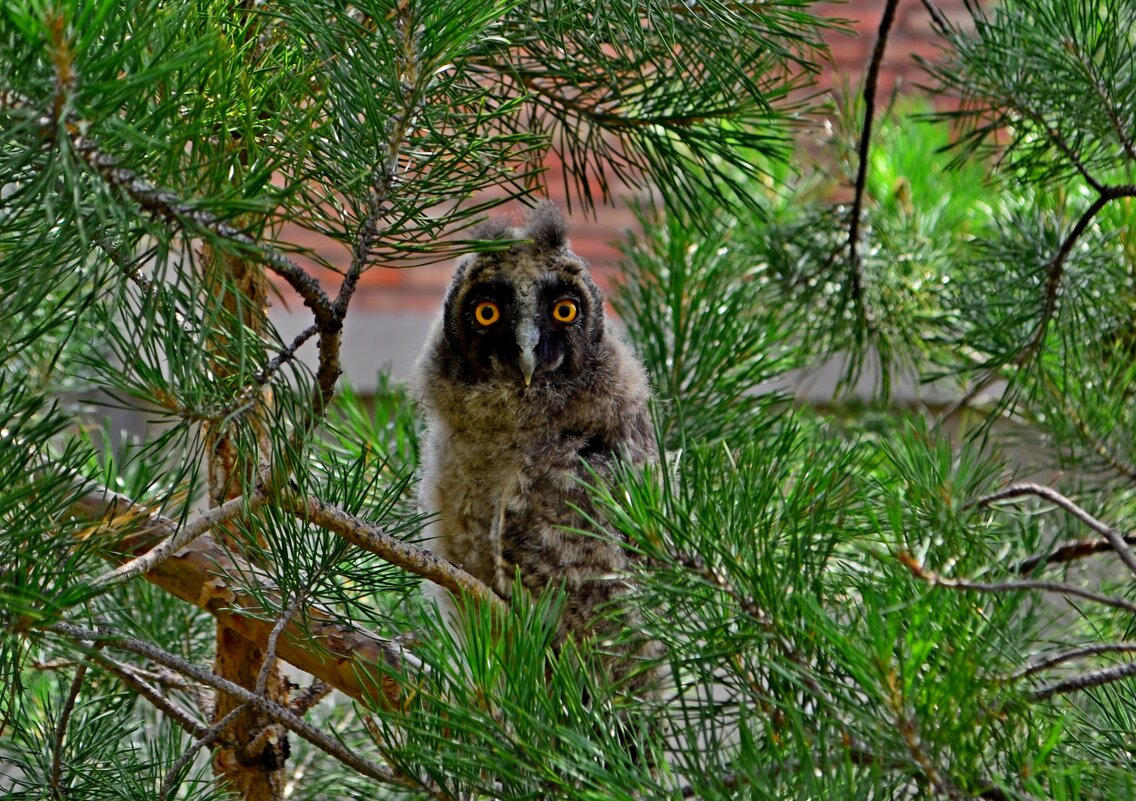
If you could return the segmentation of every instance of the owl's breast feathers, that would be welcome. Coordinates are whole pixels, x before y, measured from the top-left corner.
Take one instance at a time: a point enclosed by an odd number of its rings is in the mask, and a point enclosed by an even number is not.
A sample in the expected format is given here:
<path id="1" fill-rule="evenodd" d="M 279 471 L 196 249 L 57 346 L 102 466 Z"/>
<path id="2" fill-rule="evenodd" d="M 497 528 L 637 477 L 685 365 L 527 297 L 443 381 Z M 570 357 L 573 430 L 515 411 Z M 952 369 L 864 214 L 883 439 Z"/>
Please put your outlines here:
<path id="1" fill-rule="evenodd" d="M 472 386 L 439 370 L 422 369 L 418 391 L 427 415 L 427 435 L 421 491 L 422 510 L 436 514 L 431 548 L 481 579 L 507 598 L 518 569 L 525 587 L 536 594 L 552 583 L 564 582 L 569 594 L 565 625 L 574 629 L 584 624 L 594 606 L 613 595 L 629 560 L 620 544 L 589 522 L 598 518 L 585 483 L 609 478 L 614 458 L 638 464 L 656 459 L 656 446 L 648 408 L 649 389 L 641 367 L 621 341 L 605 335 L 589 370 L 569 381 L 544 380 L 525 388 L 519 381 Z"/>

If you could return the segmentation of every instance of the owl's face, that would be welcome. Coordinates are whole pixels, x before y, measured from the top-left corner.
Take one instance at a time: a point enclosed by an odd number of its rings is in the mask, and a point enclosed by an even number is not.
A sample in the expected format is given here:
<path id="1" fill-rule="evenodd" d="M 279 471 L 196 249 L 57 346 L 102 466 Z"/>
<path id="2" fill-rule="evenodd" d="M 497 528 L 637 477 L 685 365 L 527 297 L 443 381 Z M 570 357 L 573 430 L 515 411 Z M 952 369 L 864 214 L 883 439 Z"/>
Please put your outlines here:
<path id="1" fill-rule="evenodd" d="M 526 387 L 581 375 L 603 334 L 603 296 L 589 275 L 586 263 L 567 248 L 563 221 L 554 207 L 540 206 L 521 231 L 500 226 L 480 232 L 481 238 L 528 239 L 502 251 L 470 257 L 459 266 L 447 296 L 443 315 L 450 373 L 467 383 L 504 382 Z"/>

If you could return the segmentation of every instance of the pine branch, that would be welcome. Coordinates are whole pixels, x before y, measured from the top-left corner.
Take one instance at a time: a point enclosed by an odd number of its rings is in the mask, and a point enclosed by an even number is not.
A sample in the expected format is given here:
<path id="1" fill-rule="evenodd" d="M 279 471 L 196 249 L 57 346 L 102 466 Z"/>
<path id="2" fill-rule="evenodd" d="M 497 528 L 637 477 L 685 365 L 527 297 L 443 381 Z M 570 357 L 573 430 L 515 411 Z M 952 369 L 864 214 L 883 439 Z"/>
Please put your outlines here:
<path id="1" fill-rule="evenodd" d="M 199 514 L 184 523 L 165 539 L 144 554 L 129 561 L 95 580 L 92 587 L 102 590 L 151 571 L 202 535 L 243 515 L 253 512 L 267 500 L 267 493 L 262 483 L 250 496 L 239 496 Z M 96 511 L 95 515 L 100 519 L 114 518 L 134 511 L 136 505 L 119 495 L 108 492 L 108 499 L 103 508 Z M 123 504 L 123 512 L 116 511 L 119 504 Z M 163 520 L 163 525 L 173 522 Z"/>
<path id="2" fill-rule="evenodd" d="M 288 496 L 279 500 L 280 507 L 320 527 L 338 534 L 356 546 L 375 554 L 395 565 L 421 576 L 455 593 L 463 592 L 481 601 L 503 608 L 503 601 L 486 585 L 471 575 L 424 549 L 393 537 L 371 524 L 317 499 Z"/>
<path id="3" fill-rule="evenodd" d="M 376 703 L 381 698 L 396 700 L 402 692 L 377 665 L 384 664 L 395 666 L 415 659 L 396 642 L 378 638 L 364 631 L 346 628 L 332 617 L 316 609 L 308 609 L 288 622 L 278 648 L 281 658 L 366 704 Z M 272 627 L 267 621 L 274 617 L 257 599 L 231 585 L 224 577 L 228 575 L 261 576 L 252 566 L 214 544 L 209 535 L 203 535 L 168 560 L 157 564 L 144 578 L 178 598 L 206 611 L 247 640 L 265 647 Z M 128 553 L 144 548 L 156 538 L 167 537 L 177 528 L 173 522 L 160 517 L 116 494 L 97 489 L 79 497 L 73 505 L 73 513 L 88 519 L 103 519 L 99 513 L 106 508 L 108 494 L 114 497 L 113 508 L 120 512 L 133 508 L 136 519 L 143 521 L 132 534 L 106 544 L 105 551 L 118 550 Z M 265 577 L 264 593 L 270 597 L 276 594 Z"/>
<path id="4" fill-rule="evenodd" d="M 1136 197 L 1136 184 L 1099 186 L 1099 195 L 1082 214 L 1073 228 L 1065 237 L 1047 268 L 1041 317 L 1029 339 L 1007 363 L 1014 367 L 1021 368 L 1035 355 L 1042 345 L 1049 327 L 1056 313 L 1066 262 L 1075 245 L 1083 236 L 1098 213 L 1112 200 L 1129 197 Z M 941 423 L 969 404 L 998 379 L 997 369 L 991 368 L 957 401 L 947 408 L 938 418 Z"/>
<path id="5" fill-rule="evenodd" d="M 52 755 L 49 788 L 53 797 L 61 801 L 69 794 L 69 790 L 62 786 L 63 754 L 64 743 L 67 733 L 69 723 L 80 691 L 85 680 L 88 666 L 86 662 L 79 664 L 76 670 L 63 706 L 60 711 L 56 724 L 51 751 Z M 97 644 L 96 649 L 102 646 Z"/>
<path id="6" fill-rule="evenodd" d="M 254 380 L 257 385 L 262 387 L 268 383 L 276 372 L 285 364 L 294 359 L 297 352 L 311 337 L 319 333 L 319 325 L 316 323 L 303 330 L 300 334 L 296 335 L 291 343 L 284 348 L 267 364 L 254 375 Z"/>
<path id="7" fill-rule="evenodd" d="M 171 766 L 164 777 L 158 796 L 159 801 L 167 801 L 177 789 L 178 776 L 183 769 L 191 763 L 200 749 L 214 743 L 237 717 L 244 712 L 247 704 L 243 704 L 236 707 L 211 726 L 187 748 Z"/>
<path id="8" fill-rule="evenodd" d="M 1033 335 L 1012 362 L 1017 367 L 1024 365 L 1040 347 L 1057 308 L 1059 291 L 1067 259 L 1074 246 L 1084 234 L 1095 217 L 1110 201 L 1120 198 L 1136 196 L 1136 185 L 1100 186 L 1098 196 L 1082 215 L 1063 241 L 1047 269 L 1042 315 Z"/>
<path id="9" fill-rule="evenodd" d="M 1066 47 L 1077 59 L 1089 80 L 1099 101 L 1116 133 L 1124 153 L 1129 161 L 1136 162 L 1136 147 L 1131 136 L 1125 128 L 1118 114 L 1117 109 L 1096 66 L 1090 58 L 1086 58 L 1085 53 L 1075 38 L 1070 38 L 1067 42 Z"/>
<path id="10" fill-rule="evenodd" d="M 1017 580 L 1005 582 L 977 582 L 961 579 L 946 578 L 925 569 L 910 553 L 900 552 L 897 557 L 901 563 L 911 571 L 913 575 L 931 585 L 956 590 L 968 590 L 998 594 L 1035 590 L 1067 596 L 1079 597 L 1102 605 L 1136 614 L 1136 603 L 1123 599 L 1092 592 L 1072 585 L 1046 581 L 1028 580 Z"/>
<path id="11" fill-rule="evenodd" d="M 297 716 L 286 708 L 216 675 L 209 670 L 189 662 L 156 646 L 106 629 L 96 630 L 88 629 L 61 621 L 44 629 L 78 640 L 105 643 L 107 647 L 127 651 L 151 660 L 198 682 L 235 697 L 277 722 L 345 765 L 368 777 L 384 783 L 418 789 L 424 785 L 396 775 L 387 768 L 362 757 Z"/>
<path id="12" fill-rule="evenodd" d="M 92 657 L 102 668 L 118 678 L 188 734 L 194 737 L 203 737 L 208 730 L 207 726 L 178 704 L 142 678 L 134 667 L 122 663 L 102 653 L 94 653 Z"/>
<path id="13" fill-rule="evenodd" d="M 1013 566 L 1012 571 L 1021 574 L 1031 573 L 1039 566 L 1046 566 L 1071 562 L 1096 554 L 1114 551 L 1112 543 L 1106 539 L 1099 540 L 1083 540 L 1064 543 L 1051 552 L 1033 555 Z M 1126 544 L 1136 546 L 1136 534 L 1125 535 L 1124 540 Z"/>
<path id="14" fill-rule="evenodd" d="M 188 224 L 200 230 L 208 231 L 218 237 L 253 253 L 257 259 L 288 283 L 299 295 L 321 324 L 330 324 L 335 318 L 330 300 L 317 281 L 295 262 L 272 248 L 258 243 L 245 233 L 233 227 L 211 212 L 185 200 L 170 190 L 155 186 L 120 164 L 116 159 L 100 151 L 94 142 L 83 136 L 75 136 L 71 139 L 74 150 L 92 170 L 109 185 L 121 191 L 129 197 L 143 210 L 154 214 L 160 219 L 178 225 Z"/>

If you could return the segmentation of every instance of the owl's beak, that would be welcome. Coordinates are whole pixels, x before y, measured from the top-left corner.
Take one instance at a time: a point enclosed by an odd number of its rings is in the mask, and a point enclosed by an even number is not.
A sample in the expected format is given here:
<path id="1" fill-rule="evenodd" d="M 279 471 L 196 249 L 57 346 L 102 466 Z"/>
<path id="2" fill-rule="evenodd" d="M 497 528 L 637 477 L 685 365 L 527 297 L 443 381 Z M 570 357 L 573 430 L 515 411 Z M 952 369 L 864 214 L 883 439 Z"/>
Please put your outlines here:
<path id="1" fill-rule="evenodd" d="M 530 321 L 524 321 L 517 326 L 516 333 L 516 339 L 519 351 L 519 365 L 523 374 L 526 386 L 530 386 L 533 373 L 536 368 L 536 357 L 535 352 L 539 339 L 539 332 L 534 324 Z"/>

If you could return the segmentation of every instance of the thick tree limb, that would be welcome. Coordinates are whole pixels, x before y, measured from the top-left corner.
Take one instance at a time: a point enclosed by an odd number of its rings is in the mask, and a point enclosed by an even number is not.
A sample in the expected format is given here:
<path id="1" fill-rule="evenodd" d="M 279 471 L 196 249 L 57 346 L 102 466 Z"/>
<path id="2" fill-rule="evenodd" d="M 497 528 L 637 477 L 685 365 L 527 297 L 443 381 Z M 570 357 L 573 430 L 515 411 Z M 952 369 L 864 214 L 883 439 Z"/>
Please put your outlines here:
<path id="1" fill-rule="evenodd" d="M 105 588 L 125 581 L 152 570 L 175 553 L 205 533 L 259 507 L 267 499 L 266 491 L 262 486 L 248 496 L 239 496 L 194 517 L 187 521 L 161 542 L 143 554 L 123 564 L 94 581 L 95 588 Z"/>
<path id="2" fill-rule="evenodd" d="M 219 621 L 245 638 L 266 648 L 273 640 L 272 631 L 280 625 L 276 648 L 280 658 L 364 703 L 397 699 L 401 691 L 377 666 L 382 663 L 398 666 L 410 657 L 399 643 L 343 626 L 328 615 L 311 608 L 287 617 L 282 625 L 274 613 L 226 580 L 227 575 L 260 575 L 256 569 L 219 547 L 205 532 L 169 558 L 157 561 L 144 577 L 170 593 L 213 614 Z M 499 605 L 504 602 L 480 580 L 426 550 L 386 534 L 380 528 L 321 501 L 288 495 L 274 500 L 281 508 L 342 536 L 351 543 L 454 592 L 463 592 L 480 601 Z M 133 532 L 118 542 L 107 545 L 123 555 L 145 550 L 156 539 L 168 540 L 178 528 L 175 522 L 104 488 L 95 488 L 78 497 L 71 507 L 74 514 L 100 521 L 131 519 Z M 201 516 L 218 526 L 221 515 L 216 518 Z"/>

